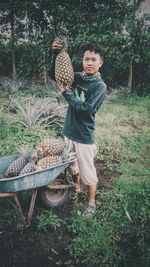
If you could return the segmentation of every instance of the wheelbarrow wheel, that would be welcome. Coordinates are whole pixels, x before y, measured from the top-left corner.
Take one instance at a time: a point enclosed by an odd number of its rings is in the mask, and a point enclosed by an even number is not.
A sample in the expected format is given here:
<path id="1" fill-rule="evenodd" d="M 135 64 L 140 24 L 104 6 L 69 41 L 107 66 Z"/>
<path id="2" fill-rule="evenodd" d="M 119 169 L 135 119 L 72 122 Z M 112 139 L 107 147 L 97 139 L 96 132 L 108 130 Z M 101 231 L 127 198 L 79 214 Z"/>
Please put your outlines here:
<path id="1" fill-rule="evenodd" d="M 52 207 L 50 208 L 58 207 L 64 204 L 67 200 L 69 196 L 69 192 L 68 188 L 62 189 L 50 189 L 45 187 L 41 189 L 40 195 L 41 193 L 41 199 L 43 203 L 46 207 Z M 54 180 L 54 182 L 50 185 L 62 185 L 66 184 L 64 177 L 59 177 Z"/>

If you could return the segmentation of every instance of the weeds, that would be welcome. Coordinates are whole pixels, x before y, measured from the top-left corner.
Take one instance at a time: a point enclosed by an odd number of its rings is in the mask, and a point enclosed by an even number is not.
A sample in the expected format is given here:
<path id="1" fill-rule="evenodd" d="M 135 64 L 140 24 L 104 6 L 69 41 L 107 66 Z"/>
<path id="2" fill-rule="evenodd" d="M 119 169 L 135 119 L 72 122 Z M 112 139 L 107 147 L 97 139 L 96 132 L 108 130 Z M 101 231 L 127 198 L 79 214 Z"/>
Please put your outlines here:
<path id="1" fill-rule="evenodd" d="M 150 172 L 148 160 L 149 158 L 149 128 L 150 120 L 147 112 L 148 108 L 148 98 L 131 97 L 131 98 L 115 100 L 110 103 L 109 101 L 105 102 L 97 117 L 97 130 L 96 134 L 97 138 L 98 154 L 98 158 L 102 160 L 107 168 L 113 168 L 123 175 L 119 176 L 103 191 L 98 191 L 96 197 L 97 208 L 96 217 L 91 223 L 83 218 L 77 218 L 75 214 L 68 228 L 73 235 L 73 240 L 67 249 L 74 265 L 80 263 L 87 266 L 149 266 L 150 261 L 149 252 L 149 242 L 150 234 L 149 230 L 150 220 L 149 214 L 150 206 L 150 184 L 149 180 Z"/>
<path id="2" fill-rule="evenodd" d="M 101 222 L 96 219 L 90 221 L 83 217 L 77 217 L 79 218 L 74 218 L 71 226 L 68 226 L 69 230 L 74 234 L 74 237 L 71 244 L 69 245 L 67 249 L 70 255 L 74 260 L 72 261 L 77 264 L 79 263 L 84 264 L 87 266 L 97 266 L 102 263 L 104 266 L 109 266 L 110 262 L 113 262 L 114 266 L 116 264 L 121 253 L 119 248 L 115 244 L 116 238 L 114 238 L 114 233 L 112 232 L 112 228 L 109 224 Z"/>
<path id="3" fill-rule="evenodd" d="M 37 229 L 41 231 L 46 231 L 50 229 L 56 230 L 58 228 L 62 225 L 63 221 L 57 217 L 58 216 L 52 213 L 52 212 L 45 210 L 43 210 L 42 214 L 37 216 Z"/>
<path id="4" fill-rule="evenodd" d="M 69 231 L 74 235 L 71 243 L 67 248 L 69 254 L 74 264 L 82 263 L 88 266 L 136 266 L 135 263 L 139 264 L 138 266 L 145 264 L 150 260 L 149 256 L 149 246 L 147 242 L 149 238 L 149 226 L 150 218 L 149 214 L 150 204 L 150 181 L 145 177 L 140 179 L 123 176 L 115 180 L 108 191 L 108 187 L 105 192 L 97 192 L 97 208 L 96 217 L 92 220 L 88 220 L 81 216 L 74 215 L 67 225 Z M 134 254 L 136 258 L 131 257 Z"/>

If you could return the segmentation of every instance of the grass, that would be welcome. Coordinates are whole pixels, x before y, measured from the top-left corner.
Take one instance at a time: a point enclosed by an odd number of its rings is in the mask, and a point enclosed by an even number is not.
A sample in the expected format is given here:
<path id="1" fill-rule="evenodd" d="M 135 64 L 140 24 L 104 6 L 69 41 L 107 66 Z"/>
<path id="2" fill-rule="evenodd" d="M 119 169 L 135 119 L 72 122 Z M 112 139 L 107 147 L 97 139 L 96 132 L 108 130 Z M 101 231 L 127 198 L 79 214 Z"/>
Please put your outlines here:
<path id="1" fill-rule="evenodd" d="M 71 241 L 66 248 L 68 257 L 68 261 L 62 263 L 65 265 L 69 264 L 75 266 L 79 264 L 82 266 L 141 266 L 148 267 L 150 263 L 150 226 L 150 216 L 148 211 L 150 210 L 150 164 L 149 160 L 150 156 L 150 137 L 149 133 L 150 127 L 150 101 L 149 97 L 125 96 L 127 97 L 118 97 L 112 100 L 107 99 L 98 113 L 96 119 L 96 141 L 98 150 L 97 159 L 103 162 L 106 169 L 110 170 L 114 170 L 118 172 L 118 177 L 114 178 L 106 187 L 98 190 L 96 195 L 97 207 L 96 215 L 92 221 L 87 220 L 79 215 L 83 208 L 83 204 L 72 194 L 70 204 L 71 215 L 65 218 L 63 223 L 67 233 L 72 237 Z M 20 126 L 14 126 L 10 123 L 8 114 L 2 106 L 0 113 L 0 122 L 3 127 L 0 131 L 1 142 L 0 147 L 1 156 L 9 155 L 15 153 L 22 143 L 27 143 L 34 147 L 44 136 L 57 136 L 59 132 L 55 127 L 47 129 L 42 129 L 30 130 L 24 129 Z M 54 226 L 54 229 L 61 226 L 62 222 L 54 214 L 46 213 L 41 210 L 41 214 L 36 218 L 37 228 L 40 231 L 50 231 Z M 6 217 L 4 211 L 4 201 L 0 198 L 1 229 L 8 229 L 14 217 L 13 215 L 11 219 L 11 209 L 10 212 L 10 220 L 8 224 L 6 219 L 10 210 L 8 206 Z M 15 217 L 16 227 L 21 228 L 16 218 Z M 82 199 L 86 202 L 86 195 L 83 194 Z"/>
<path id="2" fill-rule="evenodd" d="M 128 98 L 124 100 L 112 101 L 107 100 L 98 114 L 97 119 L 97 124 L 96 137 L 98 149 L 99 152 L 97 156 L 102 160 L 110 164 L 115 162 L 118 164 L 130 162 L 141 161 L 145 153 L 149 150 L 148 145 L 150 142 L 149 128 L 150 124 L 149 107 L 149 98 L 144 99 L 139 97 L 132 97 Z"/>
<path id="3" fill-rule="evenodd" d="M 56 230 L 58 228 L 63 224 L 63 220 L 59 219 L 58 216 L 49 211 L 45 210 L 43 210 L 42 214 L 38 215 L 37 218 L 37 230 L 44 231 L 46 231 L 50 229 Z"/>
<path id="4" fill-rule="evenodd" d="M 99 112 L 96 120 L 97 124 L 96 135 L 96 139 L 98 150 L 97 158 L 105 164 L 105 168 L 118 171 L 118 177 L 114 179 L 106 189 L 102 190 L 98 190 L 96 197 L 97 201 L 97 211 L 94 220 L 90 223 L 75 215 L 70 223 L 69 230 L 74 234 L 74 238 L 68 248 L 73 263 L 76 264 L 80 263 L 87 266 L 149 266 L 150 262 L 149 251 L 150 253 L 150 246 L 149 242 L 150 236 L 150 216 L 148 211 L 150 210 L 150 164 L 149 160 L 150 156 L 150 138 L 149 131 L 150 127 L 149 98 L 142 98 L 133 96 L 123 99 L 119 98 L 112 101 L 107 100 Z M 78 205 L 76 215 L 82 207 Z"/>

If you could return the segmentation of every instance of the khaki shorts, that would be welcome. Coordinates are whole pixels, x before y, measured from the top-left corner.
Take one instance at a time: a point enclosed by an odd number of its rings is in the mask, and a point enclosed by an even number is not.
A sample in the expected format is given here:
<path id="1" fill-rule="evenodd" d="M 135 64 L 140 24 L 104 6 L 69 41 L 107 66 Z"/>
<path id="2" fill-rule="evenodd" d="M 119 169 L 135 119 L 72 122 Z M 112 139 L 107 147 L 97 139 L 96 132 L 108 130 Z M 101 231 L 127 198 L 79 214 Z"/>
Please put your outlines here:
<path id="1" fill-rule="evenodd" d="M 70 164 L 69 169 L 70 174 L 73 175 L 80 173 L 81 178 L 81 182 L 86 185 L 96 185 L 98 181 L 97 176 L 96 169 L 94 163 L 94 158 L 97 152 L 96 145 L 94 144 L 84 144 L 78 143 L 65 137 L 65 142 L 70 153 L 71 152 L 76 152 L 77 161 L 74 161 L 74 162 Z"/>

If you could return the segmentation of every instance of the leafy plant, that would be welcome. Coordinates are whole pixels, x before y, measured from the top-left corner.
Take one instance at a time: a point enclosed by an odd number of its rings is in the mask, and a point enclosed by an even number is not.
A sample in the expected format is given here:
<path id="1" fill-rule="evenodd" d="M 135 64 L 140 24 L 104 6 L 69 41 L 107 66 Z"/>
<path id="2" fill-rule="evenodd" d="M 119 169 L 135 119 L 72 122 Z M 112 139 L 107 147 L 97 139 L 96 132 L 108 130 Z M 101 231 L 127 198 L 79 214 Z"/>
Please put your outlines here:
<path id="1" fill-rule="evenodd" d="M 97 191 L 97 211 L 94 219 L 90 220 L 81 216 L 74 215 L 68 222 L 67 226 L 73 237 L 71 243 L 67 246 L 67 250 L 72 260 L 72 264 L 82 264 L 86 266 L 119 266 L 123 264 L 123 266 L 136 266 L 136 263 L 147 266 L 150 259 L 149 255 L 149 248 L 148 241 L 150 232 L 149 231 L 149 226 L 150 218 L 149 214 L 150 202 L 150 183 L 147 177 L 138 179 L 135 177 L 130 176 L 128 177 L 124 175 L 115 179 L 110 188 L 107 187 L 106 191 Z M 132 257 L 136 254 L 136 259 Z"/>
<path id="2" fill-rule="evenodd" d="M 61 118 L 65 111 L 65 107 L 57 104 L 57 101 L 51 101 L 48 99 L 38 99 L 34 97 L 27 97 L 25 98 L 17 99 L 17 98 L 13 100 L 16 112 L 17 113 L 13 115 L 12 120 L 13 123 L 18 123 L 27 128 L 36 127 L 36 128 L 41 127 L 47 127 L 55 123 L 59 123 L 60 118 Z"/>
<path id="3" fill-rule="evenodd" d="M 1 109 L 0 114 L 0 126 L 1 124 L 0 131 L 0 141 L 1 139 L 0 146 L 0 156 L 5 156 L 13 154 L 16 154 L 19 148 L 22 144 L 28 144 L 33 149 L 36 145 L 38 143 L 46 137 L 56 137 L 57 136 L 56 127 L 53 127 L 47 131 L 45 128 L 34 128 L 28 129 L 30 128 L 25 128 L 23 129 L 21 124 L 12 124 L 11 122 L 11 118 L 5 109 Z"/>
<path id="4" fill-rule="evenodd" d="M 38 79 L 34 81 L 28 86 L 28 91 L 33 95 L 37 97 L 44 97 L 42 98 L 48 97 L 52 97 L 52 98 L 56 97 L 59 93 L 58 90 L 56 95 L 56 84 L 53 80 L 51 83 L 43 84 L 43 82 L 38 81 Z M 55 92 L 55 96 L 54 94 Z"/>
<path id="5" fill-rule="evenodd" d="M 17 92 L 21 89 L 25 87 L 27 82 L 28 81 L 26 81 L 22 79 L 14 79 L 4 78 L 6 79 L 2 79 L 1 78 L 0 83 L 2 87 L 8 95 L 11 95 Z"/>
<path id="6" fill-rule="evenodd" d="M 87 266 L 98 266 L 102 264 L 108 267 L 110 263 L 113 262 L 113 264 L 117 266 L 118 260 L 121 256 L 121 252 L 119 248 L 115 245 L 116 239 L 113 234 L 111 225 L 106 222 L 102 222 L 97 219 L 94 219 L 90 221 L 86 218 L 82 217 L 74 217 L 72 223 L 73 224 L 68 225 L 69 231 L 71 231 L 74 235 L 72 242 L 67 248 L 71 257 L 72 257 L 74 263 L 79 264 L 79 263 L 84 264 Z"/>
<path id="7" fill-rule="evenodd" d="M 63 224 L 63 221 L 57 217 L 58 216 L 49 211 L 45 210 L 44 211 L 43 209 L 42 214 L 41 214 L 37 216 L 37 229 L 41 231 L 46 231 L 50 229 L 56 230 L 58 228 Z"/>

